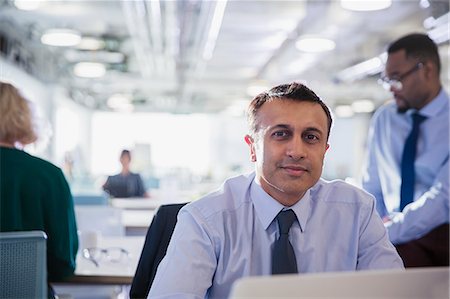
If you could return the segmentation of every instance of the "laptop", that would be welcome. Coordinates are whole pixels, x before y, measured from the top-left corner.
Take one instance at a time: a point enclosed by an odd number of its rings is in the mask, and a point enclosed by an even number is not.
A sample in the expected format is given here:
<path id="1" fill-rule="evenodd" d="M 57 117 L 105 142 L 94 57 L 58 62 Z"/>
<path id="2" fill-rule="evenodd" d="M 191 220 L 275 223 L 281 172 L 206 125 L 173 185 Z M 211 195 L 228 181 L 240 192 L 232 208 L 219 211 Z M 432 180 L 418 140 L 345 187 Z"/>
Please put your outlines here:
<path id="1" fill-rule="evenodd" d="M 246 277 L 239 280 L 234 284 L 231 292 L 230 299 L 247 298 L 371 298 L 396 299 L 401 298 L 416 299 L 449 299 L 449 267 L 437 267 L 435 268 L 410 268 L 406 270 L 381 270 L 346 272 L 336 272 L 270 276 Z"/>

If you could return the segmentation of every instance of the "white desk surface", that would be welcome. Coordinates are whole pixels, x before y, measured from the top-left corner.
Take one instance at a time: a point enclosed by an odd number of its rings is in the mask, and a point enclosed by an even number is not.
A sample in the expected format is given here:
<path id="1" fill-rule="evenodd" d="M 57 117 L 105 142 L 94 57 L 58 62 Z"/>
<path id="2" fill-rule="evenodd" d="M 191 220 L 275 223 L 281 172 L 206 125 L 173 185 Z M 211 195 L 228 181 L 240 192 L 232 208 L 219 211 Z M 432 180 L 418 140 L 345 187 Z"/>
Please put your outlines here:
<path id="1" fill-rule="evenodd" d="M 153 210 L 122 210 L 122 224 L 127 228 L 148 228 L 150 225 L 152 220 L 155 213 L 155 211 Z"/>
<path id="2" fill-rule="evenodd" d="M 132 210 L 141 210 L 145 209 L 150 210 L 155 210 L 159 208 L 159 206 L 166 204 L 181 203 L 189 202 L 193 200 L 193 198 L 197 198 L 200 196 L 194 196 L 191 191 L 169 190 L 156 190 L 151 190 L 149 198 L 131 197 L 133 198 L 114 198 L 110 199 L 111 206 L 123 209 Z"/>
<path id="3" fill-rule="evenodd" d="M 155 198 L 115 198 L 111 199 L 111 206 L 123 209 L 138 210 L 156 210 L 160 205 L 164 204 L 163 201 Z"/>
<path id="4" fill-rule="evenodd" d="M 135 273 L 143 246 L 145 238 L 144 236 L 129 236 L 125 237 L 101 237 L 98 242 L 100 248 L 119 247 L 129 251 L 129 259 L 122 262 L 115 263 L 105 260 L 101 260 L 98 267 L 91 261 L 83 257 L 82 251 L 79 251 L 77 258 L 77 264 L 74 276 L 68 279 L 65 283 L 86 284 L 131 284 L 133 277 Z"/>

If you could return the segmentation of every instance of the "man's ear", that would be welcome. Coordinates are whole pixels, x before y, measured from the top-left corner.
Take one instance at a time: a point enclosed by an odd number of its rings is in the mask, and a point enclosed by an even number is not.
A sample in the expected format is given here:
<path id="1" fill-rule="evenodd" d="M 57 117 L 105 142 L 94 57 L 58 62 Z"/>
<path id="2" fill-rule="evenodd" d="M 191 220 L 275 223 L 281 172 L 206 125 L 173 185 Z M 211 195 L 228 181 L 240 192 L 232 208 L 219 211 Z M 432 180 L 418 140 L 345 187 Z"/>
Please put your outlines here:
<path id="1" fill-rule="evenodd" d="M 256 153 L 254 145 L 254 141 L 252 137 L 250 135 L 246 135 L 244 138 L 246 143 L 249 145 L 250 151 L 250 156 L 251 162 L 255 162 L 256 160 Z"/>
<path id="2" fill-rule="evenodd" d="M 330 147 L 330 146 L 327 142 L 326 149 L 326 153 Z"/>
<path id="3" fill-rule="evenodd" d="M 425 63 L 424 61 L 424 69 L 425 77 L 428 79 L 433 79 L 433 78 L 438 72 L 436 68 L 435 64 L 430 61 L 426 61 Z"/>

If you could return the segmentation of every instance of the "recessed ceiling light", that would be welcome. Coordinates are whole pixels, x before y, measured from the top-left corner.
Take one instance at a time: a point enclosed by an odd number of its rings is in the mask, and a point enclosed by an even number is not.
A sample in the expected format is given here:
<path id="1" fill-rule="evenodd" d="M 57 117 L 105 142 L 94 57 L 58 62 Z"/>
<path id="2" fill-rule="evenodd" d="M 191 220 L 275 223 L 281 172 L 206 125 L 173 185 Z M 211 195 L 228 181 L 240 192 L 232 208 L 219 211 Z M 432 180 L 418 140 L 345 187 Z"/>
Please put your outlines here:
<path id="1" fill-rule="evenodd" d="M 355 113 L 370 113 L 374 111 L 375 107 L 373 101 L 366 99 L 362 99 L 364 100 L 359 100 L 352 103 L 351 106 L 351 107 Z"/>
<path id="2" fill-rule="evenodd" d="M 336 45 L 335 46 L 335 42 L 329 39 L 317 37 L 301 37 L 296 43 L 296 48 L 301 51 L 308 52 L 316 52 L 314 53 L 330 51 L 334 49 Z"/>
<path id="3" fill-rule="evenodd" d="M 29 11 L 38 9 L 42 1 L 34 0 L 15 0 L 14 3 L 14 5 L 17 9 Z"/>
<path id="4" fill-rule="evenodd" d="M 340 2 L 342 7 L 349 10 L 356 11 L 372 11 L 385 9 L 391 6 L 392 4 L 392 0 L 341 0 Z"/>
<path id="5" fill-rule="evenodd" d="M 380 56 L 371 58 L 369 59 L 349 67 L 341 71 L 337 74 L 337 78 L 341 81 L 346 82 L 352 82 L 366 77 L 369 75 L 373 75 L 377 73 L 381 72 L 384 67 L 383 62 L 383 58 L 380 54 Z"/>
<path id="6" fill-rule="evenodd" d="M 340 118 L 348 118 L 353 116 L 354 114 L 354 112 L 351 106 L 349 105 L 338 105 L 340 106 L 336 106 L 334 112 L 335 110 L 335 115 Z"/>
<path id="7" fill-rule="evenodd" d="M 103 49 L 105 46 L 105 42 L 104 40 L 92 37 L 82 37 L 80 41 L 77 45 L 78 50 L 79 49 L 86 50 L 96 50 Z"/>
<path id="8" fill-rule="evenodd" d="M 129 112 L 133 111 L 134 107 L 132 103 L 131 102 L 131 96 L 126 94 L 114 94 L 108 98 L 107 103 L 108 107 L 116 111 L 125 112 Z"/>
<path id="9" fill-rule="evenodd" d="M 421 8 L 425 9 L 430 7 L 430 3 L 429 0 L 420 0 L 419 4 L 421 7 Z"/>
<path id="10" fill-rule="evenodd" d="M 104 76 L 106 72 L 106 68 L 104 64 L 100 63 L 90 62 L 80 62 L 75 65 L 73 70 L 75 75 L 79 77 L 88 78 L 97 78 L 102 77 Z"/>
<path id="11" fill-rule="evenodd" d="M 41 42 L 44 44 L 54 46 L 75 46 L 81 41 L 81 37 L 80 33 L 74 30 L 66 29 L 50 29 L 45 31 L 45 32 L 41 37 Z"/>

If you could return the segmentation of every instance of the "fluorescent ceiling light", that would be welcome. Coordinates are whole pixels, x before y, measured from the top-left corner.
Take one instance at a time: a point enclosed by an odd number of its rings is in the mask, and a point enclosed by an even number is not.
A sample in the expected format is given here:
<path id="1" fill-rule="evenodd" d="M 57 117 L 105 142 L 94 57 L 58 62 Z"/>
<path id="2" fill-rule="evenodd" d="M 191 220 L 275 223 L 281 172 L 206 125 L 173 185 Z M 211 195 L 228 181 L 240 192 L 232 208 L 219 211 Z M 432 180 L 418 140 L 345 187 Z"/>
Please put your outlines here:
<path id="1" fill-rule="evenodd" d="M 296 48 L 301 51 L 308 52 L 324 52 L 333 50 L 336 47 L 335 42 L 329 39 L 316 37 L 304 37 L 299 39 L 296 43 Z"/>
<path id="2" fill-rule="evenodd" d="M 383 67 L 383 58 L 381 54 L 379 57 L 375 57 L 362 62 L 347 68 L 341 71 L 337 76 L 340 81 L 348 82 L 352 82 L 359 79 L 363 78 L 369 75 L 373 75 L 378 73 L 382 71 Z"/>
<path id="3" fill-rule="evenodd" d="M 131 102 L 131 97 L 130 95 L 122 94 L 114 94 L 108 98 L 107 103 L 108 107 L 116 111 L 125 112 L 129 112 L 133 111 L 134 107 Z"/>
<path id="4" fill-rule="evenodd" d="M 38 9 L 41 4 L 42 1 L 34 0 L 15 0 L 14 3 L 14 5 L 17 9 L 29 11 Z"/>
<path id="5" fill-rule="evenodd" d="M 217 39 L 222 23 L 225 10 L 227 4 L 227 0 L 218 0 L 215 5 L 214 14 L 210 26 L 207 39 L 202 56 L 204 60 L 210 60 L 212 57 L 216 43 Z"/>
<path id="6" fill-rule="evenodd" d="M 421 8 L 425 9 L 429 7 L 430 5 L 430 4 L 429 0 L 420 0 L 420 2 L 419 3 Z"/>
<path id="7" fill-rule="evenodd" d="M 391 6 L 393 1 L 389 0 L 341 0 L 340 2 L 342 7 L 345 9 L 355 11 L 373 11 L 385 9 Z"/>
<path id="8" fill-rule="evenodd" d="M 79 77 L 88 78 L 97 78 L 102 77 L 104 76 L 106 72 L 106 68 L 104 64 L 91 62 L 79 62 L 81 63 L 77 63 L 74 67 L 74 74 Z"/>
<path id="9" fill-rule="evenodd" d="M 90 37 L 82 37 L 80 41 L 77 46 L 78 49 L 87 50 L 96 50 L 103 49 L 105 46 L 105 41 L 101 39 Z"/>
<path id="10" fill-rule="evenodd" d="M 353 116 L 354 114 L 354 112 L 351 106 L 349 105 L 340 105 L 335 107 L 335 115 L 340 118 L 348 118 Z"/>
<path id="11" fill-rule="evenodd" d="M 352 103 L 351 106 L 352 110 L 356 113 L 370 113 L 374 111 L 375 107 L 374 103 L 371 100 L 365 99 L 361 100 L 359 100 Z"/>
<path id="12" fill-rule="evenodd" d="M 430 38 L 434 40 L 435 43 L 440 44 L 445 42 L 449 40 L 450 39 L 449 28 L 449 13 L 447 13 L 434 20 L 433 29 L 432 29 L 427 32 Z"/>
<path id="13" fill-rule="evenodd" d="M 81 37 L 80 33 L 74 30 L 66 29 L 50 29 L 45 31 L 45 32 L 41 37 L 41 42 L 44 44 L 54 46 L 75 46 L 81 41 Z"/>
<path id="14" fill-rule="evenodd" d="M 65 51 L 64 56 L 68 61 L 73 63 L 78 62 L 94 62 L 106 64 L 114 64 L 123 63 L 125 59 L 125 55 L 120 52 L 98 51 L 81 51 L 73 49 Z"/>

